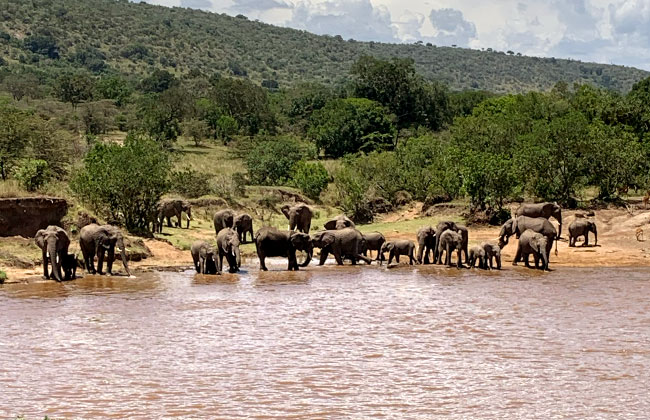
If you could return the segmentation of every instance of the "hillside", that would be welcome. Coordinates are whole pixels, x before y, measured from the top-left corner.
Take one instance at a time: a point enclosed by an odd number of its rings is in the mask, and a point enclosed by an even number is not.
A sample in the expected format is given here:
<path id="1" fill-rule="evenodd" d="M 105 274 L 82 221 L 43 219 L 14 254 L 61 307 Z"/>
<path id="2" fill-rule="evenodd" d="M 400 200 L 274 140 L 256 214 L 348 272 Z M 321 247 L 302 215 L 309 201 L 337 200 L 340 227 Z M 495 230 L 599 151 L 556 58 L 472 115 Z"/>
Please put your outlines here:
<path id="1" fill-rule="evenodd" d="M 422 45 L 389 44 L 347 41 L 339 37 L 320 36 L 301 31 L 250 21 L 243 17 L 233 17 L 196 10 L 156 6 L 124 0 L 0 0 L 0 67 L 24 65 L 50 74 L 74 67 L 84 67 L 95 72 L 117 71 L 124 74 L 137 75 L 149 73 L 153 68 L 164 68 L 178 75 L 199 71 L 209 76 L 215 72 L 247 77 L 257 82 L 267 79 L 277 81 L 281 87 L 304 81 L 318 81 L 333 85 L 345 79 L 352 63 L 362 55 L 412 58 L 421 74 L 427 78 L 443 81 L 455 90 L 478 89 L 496 92 L 515 92 L 548 89 L 558 81 L 589 83 L 624 92 L 628 91 L 634 83 L 650 74 L 635 68 L 548 58 L 526 57 L 497 52 Z"/>

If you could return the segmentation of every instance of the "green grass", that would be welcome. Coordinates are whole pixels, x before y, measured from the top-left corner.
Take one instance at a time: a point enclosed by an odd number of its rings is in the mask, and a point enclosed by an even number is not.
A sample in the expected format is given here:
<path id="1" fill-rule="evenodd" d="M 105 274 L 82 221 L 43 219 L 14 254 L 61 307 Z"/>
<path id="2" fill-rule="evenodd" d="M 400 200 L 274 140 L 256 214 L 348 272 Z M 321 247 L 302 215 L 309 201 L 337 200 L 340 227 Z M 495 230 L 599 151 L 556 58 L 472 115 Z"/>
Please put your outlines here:
<path id="1" fill-rule="evenodd" d="M 239 172 L 246 172 L 245 166 L 242 160 L 238 159 L 232 155 L 230 148 L 215 141 L 207 140 L 200 146 L 196 146 L 193 141 L 180 137 L 174 146 L 177 151 L 174 165 L 176 169 L 190 168 L 202 172 L 217 175 L 229 176 Z"/>

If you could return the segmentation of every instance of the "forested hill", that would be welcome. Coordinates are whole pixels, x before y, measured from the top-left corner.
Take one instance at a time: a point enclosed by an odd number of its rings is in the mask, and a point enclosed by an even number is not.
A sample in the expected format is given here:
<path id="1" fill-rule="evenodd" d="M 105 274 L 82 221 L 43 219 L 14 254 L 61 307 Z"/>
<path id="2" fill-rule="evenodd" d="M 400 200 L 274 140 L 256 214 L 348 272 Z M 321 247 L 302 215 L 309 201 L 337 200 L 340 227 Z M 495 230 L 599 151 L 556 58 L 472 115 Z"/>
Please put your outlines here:
<path id="1" fill-rule="evenodd" d="M 43 74 L 56 73 L 74 67 L 84 67 L 93 72 L 116 71 L 133 75 L 148 73 L 156 66 L 180 74 L 199 71 L 207 75 L 217 72 L 245 77 L 283 87 L 299 81 L 318 81 L 329 84 L 337 83 L 348 75 L 351 64 L 362 55 L 412 58 L 422 76 L 444 82 L 454 90 L 478 89 L 496 92 L 511 92 L 548 89 L 559 81 L 589 83 L 625 92 L 636 82 L 650 74 L 635 68 L 548 58 L 527 57 L 501 52 L 483 51 L 418 44 L 390 44 L 346 41 L 336 36 L 319 36 L 302 31 L 278 27 L 249 20 L 242 16 L 235 17 L 182 8 L 170 8 L 120 0 L 0 0 L 0 65 L 12 67 L 20 64 L 43 70 Z"/>

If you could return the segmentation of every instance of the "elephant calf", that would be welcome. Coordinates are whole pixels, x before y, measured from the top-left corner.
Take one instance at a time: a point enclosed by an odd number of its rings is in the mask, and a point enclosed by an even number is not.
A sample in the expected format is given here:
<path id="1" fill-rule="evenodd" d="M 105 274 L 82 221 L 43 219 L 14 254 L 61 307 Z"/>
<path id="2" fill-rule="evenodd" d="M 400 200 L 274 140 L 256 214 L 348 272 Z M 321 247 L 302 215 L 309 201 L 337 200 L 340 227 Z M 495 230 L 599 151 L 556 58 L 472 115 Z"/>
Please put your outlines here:
<path id="1" fill-rule="evenodd" d="M 198 273 L 203 274 L 221 274 L 217 270 L 217 254 L 212 245 L 205 241 L 197 240 L 191 246 L 191 253 L 194 265 Z"/>
<path id="2" fill-rule="evenodd" d="M 430 226 L 426 226 L 419 229 L 417 232 L 418 247 L 417 260 L 419 264 L 430 264 L 430 260 L 429 256 L 431 252 L 435 257 L 436 251 L 436 232 L 434 228 Z"/>
<path id="3" fill-rule="evenodd" d="M 494 263 L 496 260 L 496 267 L 499 271 L 501 268 L 501 249 L 498 245 L 489 242 L 481 243 L 481 246 L 485 252 L 486 263 L 489 264 L 489 269 L 494 269 Z"/>
<path id="4" fill-rule="evenodd" d="M 582 246 L 589 246 L 589 231 L 593 232 L 595 240 L 594 246 L 598 245 L 597 244 L 597 228 L 595 222 L 589 220 L 583 219 L 576 219 L 570 224 L 569 229 L 569 247 L 575 247 L 576 241 L 579 236 L 584 236 L 584 241 Z"/>
<path id="5" fill-rule="evenodd" d="M 469 249 L 469 257 L 467 263 L 470 268 L 474 268 L 478 260 L 478 268 L 485 269 L 489 269 L 486 258 L 486 253 L 483 247 L 479 246 L 475 246 Z"/>
<path id="6" fill-rule="evenodd" d="M 405 255 L 409 257 L 409 264 L 412 265 L 418 261 L 415 258 L 415 242 L 408 240 L 397 240 L 393 241 L 388 241 L 383 244 L 380 251 L 380 266 L 384 259 L 384 253 L 389 252 L 388 265 L 392 263 L 394 257 L 398 264 L 400 255 Z"/>
<path id="7" fill-rule="evenodd" d="M 384 235 L 378 232 L 373 232 L 371 233 L 363 234 L 362 247 L 362 254 L 367 257 L 370 250 L 371 251 L 376 251 L 376 260 L 380 261 L 380 251 L 382 246 L 386 241 Z"/>
<path id="8" fill-rule="evenodd" d="M 530 230 L 526 230 L 520 235 L 518 246 L 513 265 L 517 265 L 517 263 L 523 259 L 527 268 L 531 268 L 529 262 L 529 255 L 533 254 L 536 268 L 540 268 L 543 270 L 548 270 L 549 260 L 548 262 L 547 245 L 547 238 L 541 234 Z"/>

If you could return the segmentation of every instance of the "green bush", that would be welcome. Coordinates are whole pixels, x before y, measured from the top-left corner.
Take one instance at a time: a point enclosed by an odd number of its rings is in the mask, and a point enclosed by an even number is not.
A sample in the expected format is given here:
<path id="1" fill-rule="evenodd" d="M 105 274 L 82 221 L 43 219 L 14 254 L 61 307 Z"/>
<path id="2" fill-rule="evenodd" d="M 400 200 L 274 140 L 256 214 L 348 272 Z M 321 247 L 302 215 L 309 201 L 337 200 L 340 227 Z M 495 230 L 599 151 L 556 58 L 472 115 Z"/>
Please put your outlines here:
<path id="1" fill-rule="evenodd" d="M 6 272 L 0 270 L 0 284 L 3 284 L 7 279 L 8 278 Z"/>
<path id="2" fill-rule="evenodd" d="M 283 185 L 287 183 L 291 176 L 291 171 L 295 164 L 305 156 L 305 147 L 297 140 L 290 137 L 267 138 L 267 139 L 255 144 L 245 157 L 245 163 L 247 167 L 250 180 L 253 184 L 262 185 Z"/>
<path id="3" fill-rule="evenodd" d="M 301 160 L 294 165 L 291 172 L 292 184 L 297 188 L 298 188 L 310 198 L 317 200 L 321 193 L 327 186 L 330 180 L 330 176 L 326 168 L 319 162 L 311 163 Z"/>
<path id="4" fill-rule="evenodd" d="M 211 176 L 210 174 L 197 171 L 190 168 L 187 168 L 182 170 L 172 172 L 171 177 L 171 186 L 170 191 L 181 195 L 188 198 L 197 198 L 201 196 L 212 194 L 214 192 L 211 186 Z"/>
<path id="5" fill-rule="evenodd" d="M 136 233 L 148 230 L 149 223 L 153 218 L 157 204 L 163 194 L 169 190 L 169 178 L 171 167 L 169 155 L 162 147 L 152 140 L 140 137 L 129 135 L 123 145 L 98 143 L 92 148 L 84 160 L 84 167 L 71 181 L 72 190 L 80 199 L 97 213 L 105 218 L 123 222 L 128 230 Z"/>
<path id="6" fill-rule="evenodd" d="M 48 164 L 46 161 L 38 159 L 30 159 L 25 161 L 15 169 L 14 176 L 25 190 L 33 192 L 44 186 L 51 179 L 51 172 Z"/>

